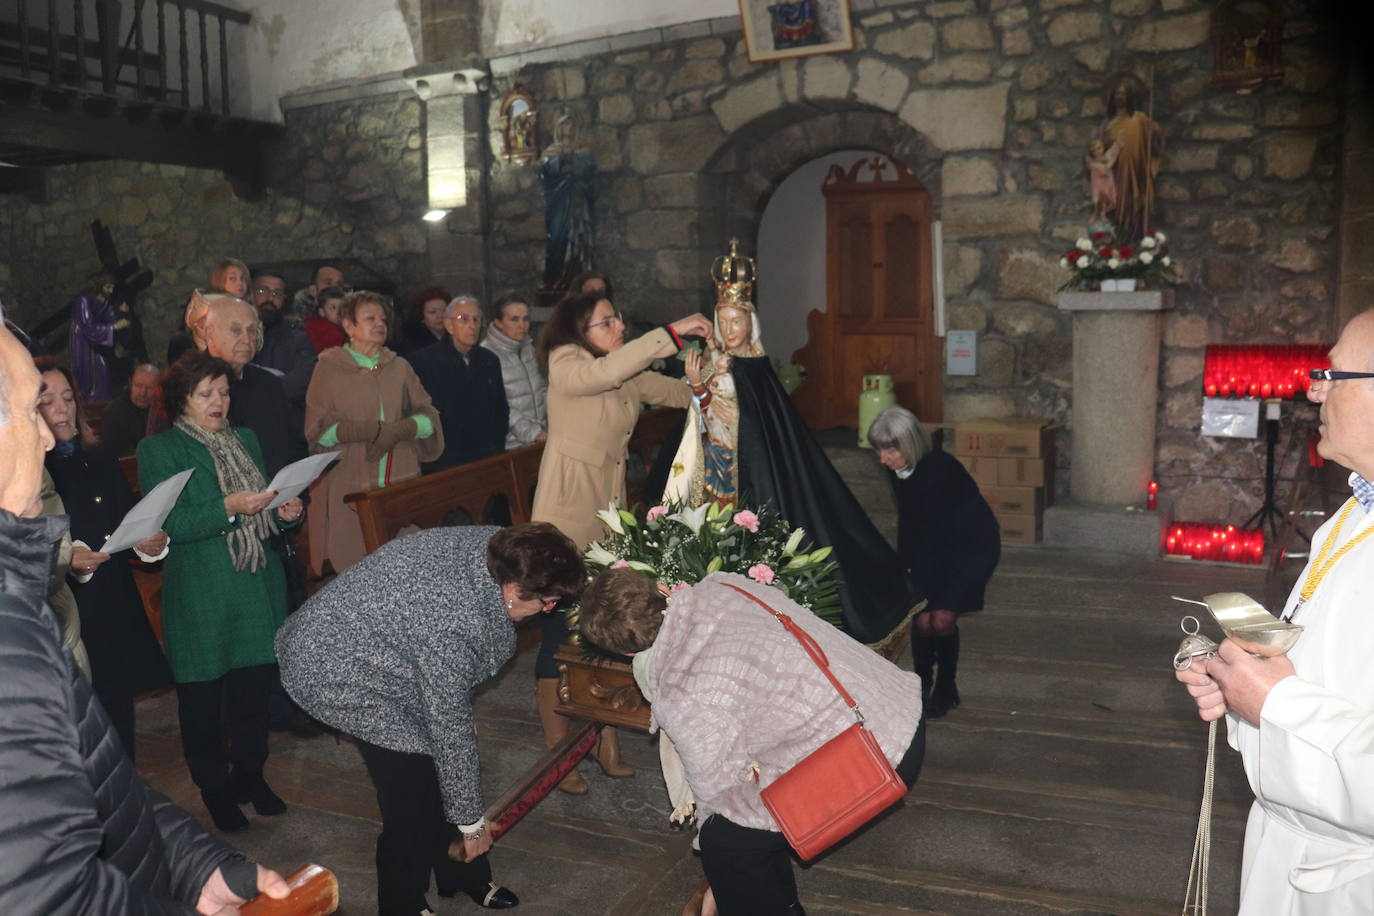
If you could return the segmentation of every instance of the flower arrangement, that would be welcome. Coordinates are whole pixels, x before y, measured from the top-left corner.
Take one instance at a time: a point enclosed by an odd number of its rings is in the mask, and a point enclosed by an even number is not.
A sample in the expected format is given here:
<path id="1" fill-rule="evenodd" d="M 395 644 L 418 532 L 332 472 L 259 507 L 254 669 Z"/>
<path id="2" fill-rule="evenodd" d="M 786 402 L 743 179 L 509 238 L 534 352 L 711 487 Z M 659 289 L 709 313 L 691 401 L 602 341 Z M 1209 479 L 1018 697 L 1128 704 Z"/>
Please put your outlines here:
<path id="1" fill-rule="evenodd" d="M 1115 244 L 1106 231 L 1094 232 L 1091 239 L 1086 237 L 1077 240 L 1075 246 L 1060 258 L 1060 266 L 1073 270 L 1074 274 L 1063 289 L 1090 289 L 1098 286 L 1105 280 L 1135 279 L 1158 285 L 1175 282 L 1177 265 L 1169 253 L 1166 236 L 1163 232 L 1147 231 L 1135 245 Z"/>
<path id="2" fill-rule="evenodd" d="M 841 614 L 835 561 L 829 559 L 831 547 L 809 549 L 804 529 L 792 530 L 773 508 L 743 509 L 707 503 L 689 509 L 675 504 L 650 507 L 642 523 L 632 512 L 612 507 L 596 513 L 609 529 L 608 537 L 589 546 L 584 556 L 591 577 L 608 568 L 630 567 L 644 573 L 672 592 L 691 586 L 713 572 L 724 571 L 744 575 L 760 583 L 778 588 L 793 600 L 834 625 L 840 626 Z"/>

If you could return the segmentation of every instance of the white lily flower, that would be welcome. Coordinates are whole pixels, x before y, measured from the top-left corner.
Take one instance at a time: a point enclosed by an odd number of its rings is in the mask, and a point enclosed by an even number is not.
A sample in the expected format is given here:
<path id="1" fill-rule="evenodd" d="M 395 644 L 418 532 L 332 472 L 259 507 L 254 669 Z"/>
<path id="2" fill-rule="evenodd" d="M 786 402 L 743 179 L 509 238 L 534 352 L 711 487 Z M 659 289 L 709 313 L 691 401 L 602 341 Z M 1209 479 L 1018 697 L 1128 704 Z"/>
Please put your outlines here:
<path id="1" fill-rule="evenodd" d="M 699 533 L 708 512 L 713 503 L 706 503 L 691 509 L 684 509 L 670 516 L 669 519 L 679 522 L 691 530 L 695 534 Z"/>
<path id="2" fill-rule="evenodd" d="M 1148 265 L 1152 263 L 1154 259 L 1154 255 L 1147 251 L 1139 253 L 1139 259 L 1142 264 Z"/>
<path id="3" fill-rule="evenodd" d="M 593 543 L 586 551 L 584 555 L 585 559 L 591 563 L 602 566 L 608 567 L 615 563 L 619 558 L 607 550 L 598 543 Z"/>
<path id="4" fill-rule="evenodd" d="M 829 557 L 833 551 L 833 547 L 827 546 L 819 549 L 811 553 L 809 559 L 813 563 L 822 561 Z"/>
<path id="5" fill-rule="evenodd" d="M 1089 263 L 1089 258 L 1086 254 L 1078 258 L 1075 264 L 1076 267 L 1080 269 L 1084 269 L 1088 267 Z"/>
<path id="6" fill-rule="evenodd" d="M 805 534 L 804 529 L 798 527 L 791 535 L 785 545 L 783 551 L 783 556 L 790 556 L 794 554 Z"/>
<path id="7" fill-rule="evenodd" d="M 613 533 L 621 535 L 625 534 L 619 513 L 613 506 L 607 509 L 597 511 L 596 515 Z"/>
<path id="8" fill-rule="evenodd" d="M 1118 258 L 1111 258 L 1107 260 L 1107 265 L 1109 268 L 1114 270 L 1120 266 L 1121 262 Z"/>
<path id="9" fill-rule="evenodd" d="M 650 564 L 635 560 L 630 560 L 628 563 L 629 568 L 645 573 L 653 574 L 657 571 Z"/>
<path id="10" fill-rule="evenodd" d="M 1075 243 L 1075 247 L 1080 250 L 1090 250 L 1092 247 L 1092 242 L 1086 238 L 1079 238 Z"/>
<path id="11" fill-rule="evenodd" d="M 1146 236 L 1140 240 L 1140 246 L 1147 249 L 1156 247 L 1157 242 L 1154 237 Z"/>
<path id="12" fill-rule="evenodd" d="M 620 509 L 618 513 L 624 525 L 628 527 L 638 527 L 638 521 L 633 514 L 626 510 Z"/>

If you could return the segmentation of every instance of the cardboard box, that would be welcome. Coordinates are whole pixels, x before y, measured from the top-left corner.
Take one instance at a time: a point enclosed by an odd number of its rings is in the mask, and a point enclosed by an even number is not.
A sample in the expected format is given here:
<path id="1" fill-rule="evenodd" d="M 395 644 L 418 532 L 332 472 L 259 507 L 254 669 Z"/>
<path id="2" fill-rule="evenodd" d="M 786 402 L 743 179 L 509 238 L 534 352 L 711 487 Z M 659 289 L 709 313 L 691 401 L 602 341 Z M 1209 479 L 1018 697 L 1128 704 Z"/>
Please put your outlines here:
<path id="1" fill-rule="evenodd" d="M 1027 514 L 997 513 L 996 517 L 999 525 L 1002 542 L 1033 544 L 1040 542 L 1042 528 L 1042 516 L 1037 514 Z"/>
<path id="2" fill-rule="evenodd" d="M 996 485 L 1004 487 L 1046 487 L 1053 473 L 1053 462 L 1047 458 L 996 458 L 997 478 Z"/>
<path id="3" fill-rule="evenodd" d="M 961 463 L 979 486 L 994 486 L 998 485 L 999 469 L 999 459 L 986 457 L 966 456 L 956 456 Z"/>
<path id="4" fill-rule="evenodd" d="M 1042 487 L 1019 487 L 985 486 L 980 488 L 986 501 L 995 514 L 1029 514 L 1040 515 L 1043 511 L 1045 504 L 1044 496 L 1045 492 Z"/>
<path id="5" fill-rule="evenodd" d="M 1045 419 L 1013 417 L 1009 418 L 984 418 L 965 421 L 958 424 L 955 431 L 955 454 L 997 457 L 1039 458 L 1049 455 L 1051 436 Z"/>

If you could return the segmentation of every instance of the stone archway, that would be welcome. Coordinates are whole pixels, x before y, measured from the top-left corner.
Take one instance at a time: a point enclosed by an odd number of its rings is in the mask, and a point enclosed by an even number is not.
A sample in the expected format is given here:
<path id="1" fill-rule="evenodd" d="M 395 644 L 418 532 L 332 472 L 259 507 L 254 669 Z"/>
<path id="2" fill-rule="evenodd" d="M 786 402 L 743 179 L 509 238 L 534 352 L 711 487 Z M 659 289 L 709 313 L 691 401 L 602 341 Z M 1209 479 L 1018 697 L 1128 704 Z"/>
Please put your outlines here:
<path id="1" fill-rule="evenodd" d="M 943 154 L 922 134 L 890 112 L 861 103 L 837 102 L 824 104 L 797 103 L 779 108 L 742 126 L 730 134 L 706 162 L 699 185 L 698 205 L 702 242 L 740 238 L 746 250 L 755 251 L 759 223 L 769 199 L 786 178 L 805 163 L 834 152 L 849 149 L 868 149 L 902 163 L 915 174 L 930 194 L 938 217 L 941 197 L 941 167 Z M 707 267 L 717 252 L 706 256 Z"/>

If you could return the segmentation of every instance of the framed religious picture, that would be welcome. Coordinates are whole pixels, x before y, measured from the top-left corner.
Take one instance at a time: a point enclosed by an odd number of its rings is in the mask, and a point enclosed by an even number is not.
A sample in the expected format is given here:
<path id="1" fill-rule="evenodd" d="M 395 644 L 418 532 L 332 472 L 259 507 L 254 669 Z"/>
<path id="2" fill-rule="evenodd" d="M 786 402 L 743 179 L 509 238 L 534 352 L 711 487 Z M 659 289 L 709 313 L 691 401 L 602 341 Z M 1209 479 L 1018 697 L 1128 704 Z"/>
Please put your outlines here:
<path id="1" fill-rule="evenodd" d="M 538 139 L 538 112 L 532 94 L 521 85 L 516 85 L 502 99 L 499 110 L 502 121 L 503 137 L 503 158 L 508 162 L 530 162 L 538 159 L 540 154 Z"/>
<path id="2" fill-rule="evenodd" d="M 1214 70 L 1210 81 L 1213 86 L 1247 93 L 1267 82 L 1281 82 L 1284 74 L 1280 52 L 1285 23 L 1284 0 L 1221 0 L 1211 13 L 1211 35 L 1214 57 Z"/>
<path id="3" fill-rule="evenodd" d="M 849 0 L 739 0 L 745 42 L 750 62 L 757 62 L 854 49 L 854 41 Z"/>

